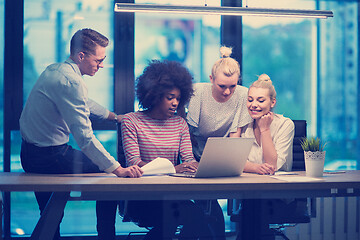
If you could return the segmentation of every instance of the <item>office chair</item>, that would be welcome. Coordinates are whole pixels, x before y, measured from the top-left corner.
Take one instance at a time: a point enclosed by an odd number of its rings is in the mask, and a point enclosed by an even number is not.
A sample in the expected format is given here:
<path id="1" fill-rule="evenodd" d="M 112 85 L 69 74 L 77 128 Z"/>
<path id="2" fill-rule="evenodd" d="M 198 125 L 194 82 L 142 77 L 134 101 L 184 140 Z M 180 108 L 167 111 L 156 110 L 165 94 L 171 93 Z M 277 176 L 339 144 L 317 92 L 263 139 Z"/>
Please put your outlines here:
<path id="1" fill-rule="evenodd" d="M 304 152 L 301 146 L 301 140 L 302 138 L 307 136 L 307 125 L 306 120 L 293 120 L 295 127 L 295 131 L 293 143 L 293 160 L 292 171 L 304 171 L 305 167 Z"/>
<path id="2" fill-rule="evenodd" d="M 121 123 L 117 123 L 117 160 L 123 168 L 127 167 L 125 155 L 122 143 L 121 127 Z M 126 200 L 122 200 L 118 201 L 118 210 L 123 222 L 133 222 L 131 218 L 127 213 L 127 205 L 128 201 Z M 140 227 L 149 230 L 153 227 L 150 223 L 140 222 L 135 222 L 133 223 Z M 143 231 L 145 232 L 129 232 L 128 237 L 127 235 L 126 240 L 131 239 L 132 234 L 133 235 L 146 235 L 147 231 Z"/>
<path id="3" fill-rule="evenodd" d="M 270 228 L 274 231 L 276 235 L 280 235 L 285 239 L 289 239 L 284 235 L 283 231 L 285 227 L 294 226 L 300 223 L 309 223 L 311 217 L 315 217 L 316 213 L 315 206 L 316 203 L 314 198 L 296 198 L 286 206 L 282 205 L 275 208 L 283 207 L 287 207 L 287 209 L 283 209 L 283 211 L 274 211 L 274 214 L 270 214 Z M 307 136 L 307 125 L 306 120 L 293 120 L 295 127 L 295 131 L 293 143 L 293 162 L 292 171 L 304 171 L 305 167 L 304 152 L 301 146 L 301 139 Z"/>
<path id="4" fill-rule="evenodd" d="M 294 226 L 299 223 L 309 223 L 311 217 L 315 216 L 315 203 L 314 199 L 300 198 L 295 198 L 288 201 L 284 201 L 281 199 L 274 199 L 268 200 L 256 199 L 246 200 L 228 199 L 228 215 L 230 215 L 230 221 L 239 223 L 240 232 L 236 239 L 253 239 L 254 235 L 250 236 L 243 232 L 241 228 L 242 227 L 246 229 L 252 226 L 247 226 L 247 216 L 255 214 L 259 214 L 262 228 L 254 231 L 261 231 L 261 239 L 275 239 L 275 235 L 280 236 L 284 239 L 288 239 L 283 232 L 285 227 Z M 295 127 L 295 131 L 293 143 L 293 162 L 292 171 L 301 171 L 305 170 L 304 155 L 300 142 L 301 138 L 306 137 L 306 132 L 307 124 L 305 120 L 293 120 Z M 311 209 L 309 212 L 309 204 Z"/>

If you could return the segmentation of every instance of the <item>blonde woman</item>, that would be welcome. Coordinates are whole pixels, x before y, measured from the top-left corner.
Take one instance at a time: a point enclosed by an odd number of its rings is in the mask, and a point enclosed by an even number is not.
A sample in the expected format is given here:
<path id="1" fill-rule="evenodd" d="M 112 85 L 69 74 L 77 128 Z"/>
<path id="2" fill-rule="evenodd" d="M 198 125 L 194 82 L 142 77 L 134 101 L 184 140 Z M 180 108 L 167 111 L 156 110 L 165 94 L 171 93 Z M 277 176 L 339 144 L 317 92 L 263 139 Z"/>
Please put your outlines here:
<path id="1" fill-rule="evenodd" d="M 276 103 L 276 91 L 269 76 L 265 74 L 261 74 L 258 78 L 249 88 L 247 102 L 248 111 L 253 121 L 249 124 L 242 128 L 241 137 L 253 137 L 256 139 L 250 152 L 244 171 L 262 174 L 274 174 L 274 172 L 278 170 L 291 171 L 292 165 L 292 149 L 294 134 L 294 124 L 292 120 L 281 115 L 273 113 L 273 109 Z"/>
<path id="2" fill-rule="evenodd" d="M 278 170 L 291 171 L 292 165 L 292 150 L 294 134 L 294 124 L 292 120 L 281 115 L 273 113 L 273 110 L 276 104 L 276 92 L 271 80 L 267 74 L 261 74 L 258 78 L 249 88 L 247 102 L 248 111 L 253 121 L 241 129 L 241 137 L 250 137 L 255 139 L 246 164 L 244 170 L 246 172 L 261 174 L 273 174 Z M 293 207 L 296 202 L 281 199 L 246 199 L 241 201 L 242 214 L 241 215 L 242 222 L 241 229 L 241 239 L 275 239 L 274 233 L 268 229 L 272 213 L 281 211 L 284 215 L 295 210 Z M 255 225 L 259 231 L 253 231 Z M 261 209 L 261 213 L 257 212 Z"/>
<path id="3" fill-rule="evenodd" d="M 240 68 L 239 64 L 235 59 L 231 58 L 232 49 L 224 46 L 220 48 L 221 58 L 216 61 L 213 66 L 210 77 L 210 83 L 198 83 L 194 85 L 194 95 L 190 100 L 188 107 L 187 119 L 192 140 L 194 156 L 199 162 L 206 142 L 208 137 L 240 137 L 241 128 L 252 121 L 246 109 L 247 88 L 237 84 L 240 77 Z M 225 239 L 225 225 L 222 210 L 217 201 L 213 200 L 211 203 L 211 215 L 213 216 L 214 222 L 210 225 L 216 236 L 216 239 Z M 207 202 L 195 201 L 199 204 L 206 206 Z"/>

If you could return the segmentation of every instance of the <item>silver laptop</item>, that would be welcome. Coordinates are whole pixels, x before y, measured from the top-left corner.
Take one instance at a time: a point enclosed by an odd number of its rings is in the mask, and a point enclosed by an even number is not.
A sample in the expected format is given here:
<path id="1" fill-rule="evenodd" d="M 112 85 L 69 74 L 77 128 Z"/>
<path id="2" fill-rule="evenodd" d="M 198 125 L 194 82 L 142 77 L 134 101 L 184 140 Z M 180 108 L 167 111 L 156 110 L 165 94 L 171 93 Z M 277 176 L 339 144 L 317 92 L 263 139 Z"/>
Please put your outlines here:
<path id="1" fill-rule="evenodd" d="M 253 143 L 255 139 L 253 138 L 249 138 L 209 137 L 207 141 L 202 155 L 200 161 L 197 171 L 194 173 L 178 173 L 170 174 L 171 176 L 182 177 L 193 177 L 200 178 L 217 177 L 221 177 L 238 176 L 242 174 L 244 167 L 251 149 Z"/>

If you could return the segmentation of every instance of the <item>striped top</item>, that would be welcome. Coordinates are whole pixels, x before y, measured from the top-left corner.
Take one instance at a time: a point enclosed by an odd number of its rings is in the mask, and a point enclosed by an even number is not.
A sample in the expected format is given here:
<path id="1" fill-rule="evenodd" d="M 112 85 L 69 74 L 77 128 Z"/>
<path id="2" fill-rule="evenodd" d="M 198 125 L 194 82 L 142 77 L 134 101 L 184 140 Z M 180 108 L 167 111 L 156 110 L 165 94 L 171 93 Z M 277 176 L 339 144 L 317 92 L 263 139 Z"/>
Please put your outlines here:
<path id="1" fill-rule="evenodd" d="M 165 120 L 152 119 L 143 112 L 139 111 L 140 112 L 129 113 L 124 116 L 121 123 L 122 140 L 127 164 L 129 166 L 138 164 L 141 160 L 147 163 L 158 157 L 168 158 L 174 165 L 177 165 L 178 156 L 180 155 L 182 161 L 194 161 L 188 126 L 185 120 L 179 116 L 175 116 Z"/>

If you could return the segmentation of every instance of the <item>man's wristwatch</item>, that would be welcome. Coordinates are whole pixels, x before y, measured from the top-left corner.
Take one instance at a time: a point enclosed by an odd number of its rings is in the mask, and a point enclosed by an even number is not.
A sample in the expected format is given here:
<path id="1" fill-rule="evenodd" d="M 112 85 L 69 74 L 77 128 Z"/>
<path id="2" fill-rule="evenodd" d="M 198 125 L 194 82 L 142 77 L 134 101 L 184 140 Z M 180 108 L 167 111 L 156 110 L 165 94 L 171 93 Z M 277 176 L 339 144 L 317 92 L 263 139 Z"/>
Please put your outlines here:
<path id="1" fill-rule="evenodd" d="M 116 124 L 118 121 L 118 115 L 115 114 L 114 121 Z"/>

